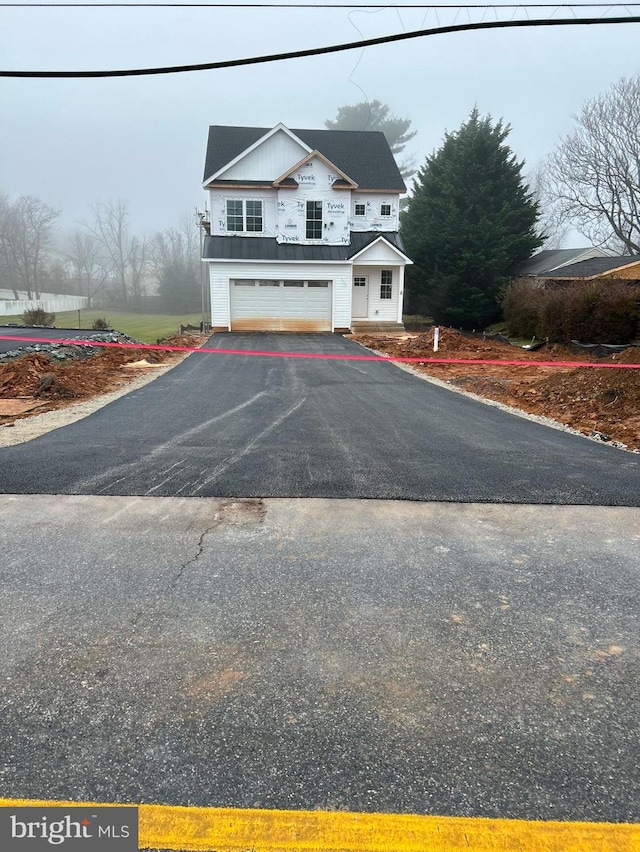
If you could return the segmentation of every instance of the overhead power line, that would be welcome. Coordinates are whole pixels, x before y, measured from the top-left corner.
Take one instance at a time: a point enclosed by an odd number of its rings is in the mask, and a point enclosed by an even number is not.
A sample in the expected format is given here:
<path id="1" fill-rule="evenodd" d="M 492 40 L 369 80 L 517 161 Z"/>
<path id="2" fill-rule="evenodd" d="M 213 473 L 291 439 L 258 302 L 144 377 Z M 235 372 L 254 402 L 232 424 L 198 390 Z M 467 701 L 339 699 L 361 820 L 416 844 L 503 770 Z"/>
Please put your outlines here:
<path id="1" fill-rule="evenodd" d="M 244 8 L 307 9 L 396 9 L 414 9 L 418 10 L 431 9 L 517 9 L 550 8 L 556 9 L 585 8 L 634 8 L 640 6 L 640 3 L 626 3 L 618 2 L 610 3 L 588 2 L 566 3 L 477 4 L 407 4 L 389 3 L 373 4 L 327 3 L 272 3 L 264 2 L 230 3 L 226 2 L 210 3 L 123 2 L 107 3 L 74 2 L 68 3 L 22 3 L 0 2 L 0 8 L 41 8 L 54 9 L 77 8 L 134 8 L 138 9 L 151 8 L 229 8 L 240 9 Z"/>
<path id="2" fill-rule="evenodd" d="M 28 71 L 4 70 L 0 71 L 0 77 L 35 78 L 97 78 L 142 76 L 190 72 L 238 67 L 323 55 L 442 34 L 480 30 L 562 26 L 615 25 L 633 23 L 640 23 L 640 16 L 628 16 L 626 17 L 596 18 L 543 19 L 537 20 L 482 22 L 452 25 L 384 36 L 342 44 L 240 59 L 186 65 L 114 70 L 72 71 Z"/>

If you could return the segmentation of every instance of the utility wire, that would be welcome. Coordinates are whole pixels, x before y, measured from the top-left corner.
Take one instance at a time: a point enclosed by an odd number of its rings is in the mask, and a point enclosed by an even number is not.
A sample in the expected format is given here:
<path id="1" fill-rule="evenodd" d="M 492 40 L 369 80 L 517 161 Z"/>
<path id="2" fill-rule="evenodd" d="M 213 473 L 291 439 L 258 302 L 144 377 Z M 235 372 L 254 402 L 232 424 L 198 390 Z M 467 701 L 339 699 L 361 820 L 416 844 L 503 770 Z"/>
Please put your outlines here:
<path id="1" fill-rule="evenodd" d="M 0 2 L 0 8 L 42 8 L 53 9 L 76 8 L 224 8 L 240 9 L 245 8 L 310 9 L 424 9 L 495 9 L 564 8 L 628 8 L 640 6 L 640 3 L 624 3 L 620 2 L 608 3 L 588 2 L 566 3 L 479 4 L 406 4 L 390 3 L 382 4 L 278 3 L 243 2 L 195 3 L 130 2 L 98 3 L 81 2 L 63 3 L 22 3 Z"/>
<path id="2" fill-rule="evenodd" d="M 254 65 L 328 54 L 447 33 L 495 29 L 507 29 L 531 27 L 609 25 L 635 23 L 640 23 L 640 16 L 606 18 L 534 19 L 523 21 L 501 21 L 459 24 L 384 36 L 355 42 L 241 59 L 154 68 L 86 71 L 12 71 L 0 70 L 0 77 L 35 78 L 96 78 L 142 76 L 210 70 Z"/>

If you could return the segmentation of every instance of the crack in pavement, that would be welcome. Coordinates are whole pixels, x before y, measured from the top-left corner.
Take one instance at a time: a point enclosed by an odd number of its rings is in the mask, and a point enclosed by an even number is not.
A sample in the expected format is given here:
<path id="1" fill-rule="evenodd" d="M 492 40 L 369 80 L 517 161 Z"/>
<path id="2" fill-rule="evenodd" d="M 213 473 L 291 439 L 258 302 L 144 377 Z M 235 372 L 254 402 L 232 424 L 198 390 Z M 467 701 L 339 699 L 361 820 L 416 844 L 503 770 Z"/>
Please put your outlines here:
<path id="1" fill-rule="evenodd" d="M 166 591 L 172 590 L 183 576 L 185 571 L 188 566 L 197 562 L 201 556 L 204 550 L 204 540 L 207 535 L 224 523 L 224 518 L 222 514 L 218 512 L 214 523 L 205 529 L 200 536 L 198 542 L 195 555 L 181 565 L 179 570 L 175 577 L 167 584 Z"/>

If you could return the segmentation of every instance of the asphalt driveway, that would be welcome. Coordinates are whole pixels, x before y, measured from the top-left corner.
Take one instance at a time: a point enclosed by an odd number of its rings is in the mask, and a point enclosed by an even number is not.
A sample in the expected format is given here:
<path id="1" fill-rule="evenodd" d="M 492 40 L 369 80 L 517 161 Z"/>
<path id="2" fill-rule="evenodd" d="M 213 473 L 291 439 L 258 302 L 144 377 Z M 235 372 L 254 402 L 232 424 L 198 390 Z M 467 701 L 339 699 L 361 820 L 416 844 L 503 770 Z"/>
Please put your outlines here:
<path id="1" fill-rule="evenodd" d="M 0 450 L 0 492 L 160 496 L 309 497 L 371 498 L 473 502 L 578 504 L 640 506 L 640 457 L 513 415 L 428 383 L 388 363 L 194 353 L 180 365 L 150 384 L 123 397 L 85 419 L 25 444 Z M 336 335 L 214 335 L 209 345 L 222 349 L 339 354 L 363 354 L 361 346 Z"/>

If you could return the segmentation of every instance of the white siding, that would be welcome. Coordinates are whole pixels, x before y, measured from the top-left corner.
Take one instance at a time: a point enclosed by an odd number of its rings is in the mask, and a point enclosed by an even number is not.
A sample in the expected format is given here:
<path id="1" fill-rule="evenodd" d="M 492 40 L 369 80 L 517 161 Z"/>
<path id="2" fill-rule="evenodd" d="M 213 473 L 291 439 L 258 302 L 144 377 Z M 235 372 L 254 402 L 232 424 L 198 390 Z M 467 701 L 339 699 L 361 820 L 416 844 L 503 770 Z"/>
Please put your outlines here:
<path id="1" fill-rule="evenodd" d="M 230 328 L 229 303 L 229 279 L 224 269 L 218 264 L 210 263 L 210 282 L 211 304 L 211 325 L 215 328 Z"/>
<path id="2" fill-rule="evenodd" d="M 279 130 L 275 134 L 229 169 L 219 175 L 220 179 L 231 180 L 267 180 L 274 181 L 307 155 L 308 151 L 295 141 L 283 131 Z"/>
<path id="3" fill-rule="evenodd" d="M 256 263 L 228 262 L 210 262 L 211 301 L 212 309 L 212 327 L 230 327 L 229 306 L 229 281 L 235 279 L 250 278 L 272 280 L 328 280 L 332 282 L 333 312 L 332 328 L 349 328 L 351 321 L 351 265 L 347 263 L 326 264 L 300 263 Z"/>
<path id="4" fill-rule="evenodd" d="M 388 264 L 397 265 L 404 262 L 393 248 L 383 239 L 379 237 L 379 241 L 373 244 L 368 247 L 354 259 L 354 264 L 365 266 L 371 264 L 377 265 Z"/>
<path id="5" fill-rule="evenodd" d="M 353 276 L 368 276 L 368 319 L 384 321 L 398 321 L 399 305 L 399 294 L 401 282 L 400 267 L 391 264 L 383 266 L 353 266 Z M 381 285 L 381 273 L 384 268 L 392 271 L 392 299 L 380 299 Z"/>
<path id="6" fill-rule="evenodd" d="M 348 225 L 350 230 L 359 232 L 376 230 L 392 232 L 399 230 L 399 195 L 386 193 L 360 193 L 355 189 L 351 194 L 351 200 Z M 381 204 L 391 204 L 391 217 L 385 217 L 381 216 Z M 355 204 L 365 204 L 365 216 L 355 216 Z"/>

